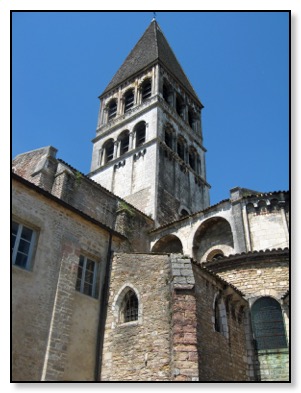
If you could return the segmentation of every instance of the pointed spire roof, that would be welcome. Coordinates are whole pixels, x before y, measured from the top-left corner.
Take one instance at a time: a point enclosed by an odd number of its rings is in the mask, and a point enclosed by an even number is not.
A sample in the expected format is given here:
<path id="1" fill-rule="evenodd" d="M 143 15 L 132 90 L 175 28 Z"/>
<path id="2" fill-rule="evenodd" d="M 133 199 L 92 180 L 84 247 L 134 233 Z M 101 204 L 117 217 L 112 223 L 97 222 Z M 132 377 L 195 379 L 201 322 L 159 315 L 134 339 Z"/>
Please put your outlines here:
<path id="1" fill-rule="evenodd" d="M 133 75 L 141 71 L 147 67 L 158 62 L 162 64 L 183 86 L 200 104 L 200 101 L 178 61 L 155 19 L 154 18 L 138 42 L 127 57 L 104 91 L 101 96 L 117 86 Z"/>

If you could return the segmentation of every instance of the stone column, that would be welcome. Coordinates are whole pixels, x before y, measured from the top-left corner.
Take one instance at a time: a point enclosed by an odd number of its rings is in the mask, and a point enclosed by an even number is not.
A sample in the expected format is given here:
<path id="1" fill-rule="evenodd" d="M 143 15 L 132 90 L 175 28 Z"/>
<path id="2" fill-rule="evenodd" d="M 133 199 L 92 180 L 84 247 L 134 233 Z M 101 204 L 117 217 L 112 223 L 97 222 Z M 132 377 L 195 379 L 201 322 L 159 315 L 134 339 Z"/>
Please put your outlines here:
<path id="1" fill-rule="evenodd" d="M 280 209 L 283 225 L 285 235 L 286 243 L 287 243 L 286 246 L 287 248 L 289 245 L 289 233 L 288 226 L 285 213 L 285 202 L 279 202 Z"/>
<path id="2" fill-rule="evenodd" d="M 117 158 L 118 143 L 118 141 L 114 141 L 114 146 L 113 159 Z"/>
<path id="3" fill-rule="evenodd" d="M 134 143 L 133 145 L 134 139 L 134 133 L 132 130 L 129 134 L 129 150 L 132 150 L 134 147 Z"/>
<path id="4" fill-rule="evenodd" d="M 98 155 L 99 153 L 98 160 L 98 165 L 101 166 L 103 165 L 104 154 L 104 150 L 102 147 L 100 150 L 99 148 L 99 152 Z"/>
<path id="5" fill-rule="evenodd" d="M 152 70 L 152 86 L 151 91 L 152 95 L 156 94 L 157 86 L 156 82 L 156 78 L 155 67 L 153 67 Z"/>
<path id="6" fill-rule="evenodd" d="M 247 211 L 246 206 L 245 204 L 242 208 L 243 221 L 245 233 L 246 241 L 246 246 L 247 250 L 245 251 L 252 251 L 251 239 L 250 234 L 249 223 Z"/>
<path id="7" fill-rule="evenodd" d="M 172 357 L 173 361 L 172 366 L 172 381 L 198 381 L 199 377 L 199 372 L 197 344 L 197 333 L 196 328 L 197 324 L 196 303 L 194 288 L 195 283 L 190 258 L 184 258 L 178 254 L 171 254 L 170 258 L 173 281 L 173 286 L 172 307 L 173 311 L 172 316 Z"/>
<path id="8" fill-rule="evenodd" d="M 155 89 L 154 94 L 158 94 L 160 90 L 160 80 L 159 65 L 156 65 L 155 70 Z"/>
<path id="9" fill-rule="evenodd" d="M 108 120 L 108 109 L 106 106 L 103 111 L 103 119 L 102 124 L 107 124 Z"/>
<path id="10" fill-rule="evenodd" d="M 124 97 L 121 97 L 119 101 L 119 108 L 118 112 L 120 115 L 125 113 L 125 102 Z"/>
<path id="11" fill-rule="evenodd" d="M 134 94 L 134 105 L 137 105 L 139 101 L 138 100 L 139 97 L 138 96 L 139 91 L 138 88 L 138 83 L 139 82 L 135 81 Z"/>

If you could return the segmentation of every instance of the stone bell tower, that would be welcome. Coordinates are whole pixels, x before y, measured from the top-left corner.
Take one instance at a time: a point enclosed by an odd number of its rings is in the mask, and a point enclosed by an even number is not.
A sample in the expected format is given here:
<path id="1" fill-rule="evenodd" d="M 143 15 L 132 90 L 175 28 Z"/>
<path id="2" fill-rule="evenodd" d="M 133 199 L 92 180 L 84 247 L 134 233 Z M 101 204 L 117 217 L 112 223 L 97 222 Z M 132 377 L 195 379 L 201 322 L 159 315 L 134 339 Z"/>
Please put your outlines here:
<path id="1" fill-rule="evenodd" d="M 155 19 L 154 18 L 148 28 L 130 53 L 100 97 L 100 108 L 96 133 L 93 143 L 93 151 L 90 178 L 152 217 L 158 226 L 176 220 L 183 216 L 202 210 L 209 206 L 209 185 L 206 181 L 205 158 L 206 150 L 203 146 L 201 119 L 202 105 L 181 67 Z"/>

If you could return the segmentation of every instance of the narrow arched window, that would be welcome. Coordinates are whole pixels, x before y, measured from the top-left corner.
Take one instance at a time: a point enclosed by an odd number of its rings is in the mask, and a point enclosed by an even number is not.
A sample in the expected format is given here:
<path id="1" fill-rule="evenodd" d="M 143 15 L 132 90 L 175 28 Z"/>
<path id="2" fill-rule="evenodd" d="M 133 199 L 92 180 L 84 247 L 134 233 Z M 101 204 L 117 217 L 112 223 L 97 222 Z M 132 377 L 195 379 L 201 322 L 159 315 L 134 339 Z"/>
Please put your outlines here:
<path id="1" fill-rule="evenodd" d="M 111 119 L 115 117 L 117 113 L 117 100 L 113 99 L 114 100 L 111 100 L 108 106 L 108 118 Z"/>
<path id="2" fill-rule="evenodd" d="M 229 337 L 228 327 L 227 320 L 226 309 L 225 304 L 221 295 L 217 295 L 217 296 L 214 303 L 214 327 L 215 331 L 220 333 L 227 338 Z"/>
<path id="3" fill-rule="evenodd" d="M 188 122 L 189 126 L 193 129 L 194 122 L 194 118 L 193 114 L 191 110 L 188 110 Z"/>
<path id="4" fill-rule="evenodd" d="M 105 155 L 104 162 L 105 163 L 109 162 L 109 161 L 113 160 L 114 154 L 114 143 L 113 139 L 111 139 L 105 143 L 104 146 Z"/>
<path id="5" fill-rule="evenodd" d="M 165 143 L 168 147 L 172 149 L 172 133 L 169 129 L 165 129 L 165 133 L 164 137 L 165 139 Z"/>
<path id="6" fill-rule="evenodd" d="M 184 161 L 184 143 L 182 139 L 178 139 L 177 144 L 177 152 L 180 158 Z"/>
<path id="7" fill-rule="evenodd" d="M 191 148 L 189 151 L 189 163 L 190 167 L 194 170 L 196 169 L 196 152 L 194 148 Z"/>
<path id="8" fill-rule="evenodd" d="M 124 111 L 125 113 L 129 111 L 130 111 L 134 104 L 134 94 L 133 90 L 130 90 L 125 94 L 124 99 L 124 103 L 125 107 Z"/>
<path id="9" fill-rule="evenodd" d="M 126 153 L 129 149 L 129 131 L 127 130 L 123 132 L 122 132 L 119 137 L 120 145 L 120 156 L 121 156 Z"/>
<path id="10" fill-rule="evenodd" d="M 165 85 L 167 84 L 163 84 L 163 97 L 166 102 L 168 102 L 169 94 L 169 90 L 167 86 Z"/>
<path id="11" fill-rule="evenodd" d="M 150 79 L 147 79 L 142 85 L 142 91 L 141 89 L 142 97 L 142 101 L 143 101 L 147 99 L 151 96 L 151 90 L 152 88 Z"/>
<path id="12" fill-rule="evenodd" d="M 287 348 L 287 343 L 283 319 L 282 311 L 279 303 L 274 299 L 267 296 L 259 299 L 254 303 L 251 309 L 251 316 L 253 331 L 257 349 L 260 350 L 266 350 L 283 348 Z"/>
<path id="13" fill-rule="evenodd" d="M 123 323 L 134 321 L 138 320 L 138 309 L 139 305 L 137 296 L 133 290 L 128 290 L 125 295 L 121 305 L 120 312 L 120 321 Z"/>
<path id="14" fill-rule="evenodd" d="M 179 96 L 177 94 L 176 99 L 176 111 L 181 118 L 184 118 L 184 103 L 183 99 Z"/>
<path id="15" fill-rule="evenodd" d="M 136 147 L 138 147 L 144 144 L 146 139 L 146 126 L 145 122 L 140 122 L 135 126 L 136 140 Z"/>
<path id="16" fill-rule="evenodd" d="M 220 332 L 222 332 L 222 319 L 220 305 L 220 299 L 218 298 L 217 297 L 215 301 L 214 312 L 214 321 L 215 331 Z"/>

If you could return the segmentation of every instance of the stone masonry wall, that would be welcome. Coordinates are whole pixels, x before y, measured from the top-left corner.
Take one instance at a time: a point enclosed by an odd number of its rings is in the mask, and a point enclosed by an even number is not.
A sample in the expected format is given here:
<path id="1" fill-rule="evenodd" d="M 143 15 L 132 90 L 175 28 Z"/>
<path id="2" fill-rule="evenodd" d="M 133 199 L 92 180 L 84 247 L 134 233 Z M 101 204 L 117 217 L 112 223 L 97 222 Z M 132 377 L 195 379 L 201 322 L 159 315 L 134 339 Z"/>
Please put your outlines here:
<path id="1" fill-rule="evenodd" d="M 193 265 L 193 269 L 195 277 L 196 287 L 195 291 L 197 306 L 197 332 L 200 381 L 247 381 L 252 379 L 252 374 L 248 363 L 249 360 L 247 348 L 244 319 L 239 317 L 239 309 L 241 305 L 247 308 L 247 302 L 236 293 L 235 296 L 235 301 L 231 302 L 231 296 L 235 293 L 230 291 L 229 313 L 227 310 L 226 322 L 228 327 L 228 335 L 224 335 L 220 332 L 214 330 L 214 301 L 217 294 L 221 293 L 226 301 L 227 296 L 224 292 L 224 285 L 218 280 L 205 275 L 198 266 Z"/>
<path id="2" fill-rule="evenodd" d="M 12 381 L 36 381 L 45 380 L 49 381 L 72 380 L 93 380 L 95 355 L 97 324 L 99 312 L 99 300 L 75 292 L 75 285 L 77 274 L 77 268 L 80 254 L 86 255 L 102 265 L 106 261 L 108 237 L 108 233 L 94 224 L 86 220 L 55 202 L 20 183 L 13 181 L 12 204 L 13 219 L 36 230 L 38 234 L 33 266 L 30 271 L 22 269 L 17 266 L 12 266 L 12 285 L 14 289 L 12 297 Z M 90 318 L 81 322 L 80 327 L 73 319 L 74 313 L 82 318 L 84 314 L 88 314 Z M 79 339 L 83 346 L 79 358 L 77 349 Z M 83 302 L 76 302 L 76 295 L 80 295 L 85 298 Z M 73 365 L 73 369 L 68 368 L 68 374 L 66 366 L 67 361 Z M 115 239 L 112 247 L 117 247 Z"/>
<path id="3" fill-rule="evenodd" d="M 158 255 L 136 254 L 117 253 L 113 256 L 110 287 L 104 344 L 101 381 L 167 381 L 171 379 L 171 348 L 170 344 L 171 324 L 171 302 L 170 285 L 171 275 L 170 264 L 168 255 Z M 138 321 L 124 323 L 120 322 L 118 305 L 121 301 L 122 291 L 128 287 L 135 291 L 139 301 L 139 316 Z"/>
<path id="4" fill-rule="evenodd" d="M 171 254 L 170 258 L 171 262 L 173 282 L 172 315 L 172 350 L 173 380 L 178 381 L 198 381 L 199 375 L 197 344 L 197 328 L 196 305 L 196 300 L 194 290 L 194 286 L 195 282 L 192 269 L 191 259 L 178 254 Z"/>
<path id="5" fill-rule="evenodd" d="M 158 222 L 162 225 L 175 220 L 179 218 L 180 205 L 186 206 L 190 213 L 193 213 L 207 207 L 207 202 L 204 194 L 203 185 L 197 176 L 179 159 L 175 153 L 170 153 L 165 145 L 162 143 L 159 147 L 159 166 L 158 189 L 157 203 L 158 205 Z"/>
<path id="6" fill-rule="evenodd" d="M 213 262 L 206 265 L 210 270 L 214 271 L 224 279 L 243 291 L 251 306 L 259 298 L 263 296 L 269 296 L 276 299 L 281 304 L 282 302 L 281 297 L 286 294 L 289 288 L 289 259 L 288 250 L 268 251 L 259 254 L 255 253 L 245 256 L 235 256 L 231 259 L 217 262 Z M 266 381 L 288 381 L 289 377 L 289 351 L 285 348 L 270 350 L 262 350 L 257 352 L 256 371 L 259 380 Z M 285 307 L 283 309 L 284 322 L 288 341 L 289 341 L 289 322 Z"/>
<path id="7" fill-rule="evenodd" d="M 265 252 L 260 256 L 256 253 L 247 257 L 240 255 L 233 257 L 233 263 L 231 258 L 205 264 L 209 269 L 217 273 L 224 279 L 235 286 L 245 294 L 246 298 L 252 298 L 265 295 L 270 295 L 280 300 L 281 296 L 285 294 L 289 287 L 289 262 L 288 251 L 283 250 L 277 256 L 277 251 L 273 252 Z"/>
<path id="8" fill-rule="evenodd" d="M 14 158 L 12 165 L 12 171 L 20 176 L 42 188 L 48 191 L 51 191 L 52 185 L 54 178 L 55 172 L 57 167 L 57 163 L 55 158 L 57 150 L 50 146 L 48 147 L 42 148 L 25 153 L 21 154 Z"/>
<path id="9" fill-rule="evenodd" d="M 22 154 L 16 157 L 13 162 L 13 171 L 20 176 L 49 192 L 53 195 L 100 222 L 110 228 L 116 230 L 129 237 L 128 245 L 132 246 L 126 250 L 140 251 L 144 251 L 149 249 L 147 237 L 147 233 L 153 224 L 153 220 L 135 208 L 105 189 L 99 184 L 93 181 L 63 161 L 55 158 L 56 150 L 52 147 L 48 147 Z M 127 207 L 128 211 L 132 212 L 130 225 L 125 226 L 121 224 L 120 218 L 118 213 L 121 205 Z M 136 231 L 129 231 L 130 227 Z"/>

